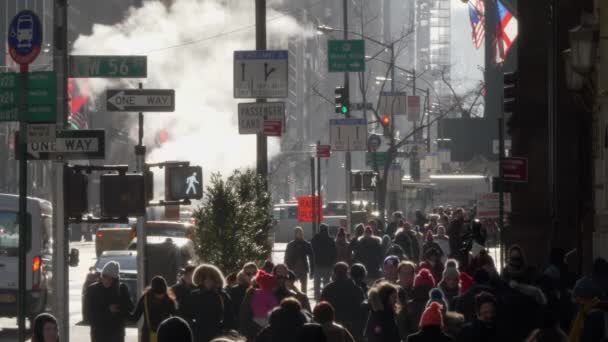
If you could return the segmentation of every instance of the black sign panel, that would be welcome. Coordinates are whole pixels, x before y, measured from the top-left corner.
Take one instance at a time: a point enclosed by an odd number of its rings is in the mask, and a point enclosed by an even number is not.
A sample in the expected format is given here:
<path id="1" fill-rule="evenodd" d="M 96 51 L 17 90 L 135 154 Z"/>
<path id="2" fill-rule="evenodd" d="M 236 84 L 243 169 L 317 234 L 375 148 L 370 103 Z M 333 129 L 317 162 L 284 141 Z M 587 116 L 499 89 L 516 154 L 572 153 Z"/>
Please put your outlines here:
<path id="1" fill-rule="evenodd" d="M 201 199 L 203 195 L 203 191 L 202 168 L 199 166 L 191 166 L 185 167 L 173 166 L 167 168 L 165 172 L 165 198 L 169 201 L 174 201 L 186 199 Z"/>
<path id="2" fill-rule="evenodd" d="M 103 217 L 118 217 L 141 216 L 145 215 L 146 201 L 145 195 L 144 176 L 141 174 L 129 174 L 125 175 L 113 174 L 108 174 L 100 176 L 100 195 L 101 213 Z"/>
<path id="3" fill-rule="evenodd" d="M 105 130 L 64 130 L 57 132 L 55 140 L 44 142 L 29 142 L 27 146 L 27 160 L 80 160 L 101 159 L 105 158 Z M 16 134 L 15 146 L 19 146 L 18 141 L 20 135 Z M 19 158 L 21 154 L 17 152 L 16 157 Z"/>
<path id="4" fill-rule="evenodd" d="M 121 112 L 173 112 L 175 109 L 175 91 L 172 89 L 116 89 L 112 90 L 108 89 L 106 92 L 106 107 L 108 111 Z"/>

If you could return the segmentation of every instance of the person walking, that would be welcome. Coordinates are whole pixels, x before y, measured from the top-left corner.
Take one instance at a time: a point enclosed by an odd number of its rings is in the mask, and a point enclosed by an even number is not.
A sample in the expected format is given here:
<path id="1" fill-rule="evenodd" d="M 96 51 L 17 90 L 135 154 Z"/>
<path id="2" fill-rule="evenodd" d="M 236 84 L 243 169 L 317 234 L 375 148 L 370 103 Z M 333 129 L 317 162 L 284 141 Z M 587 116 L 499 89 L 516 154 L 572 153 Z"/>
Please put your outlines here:
<path id="1" fill-rule="evenodd" d="M 359 251 L 359 238 L 363 236 L 364 235 L 365 227 L 362 223 L 360 223 L 355 226 L 354 232 L 354 236 L 350 239 L 349 246 L 351 251 L 351 255 L 353 259 L 352 262 L 361 262 L 357 258 Z"/>
<path id="2" fill-rule="evenodd" d="M 308 274 L 309 272 L 314 274 L 314 268 L 315 262 L 314 253 L 311 244 L 304 239 L 303 229 L 297 226 L 294 230 L 294 240 L 293 240 L 287 244 L 284 261 L 288 268 L 294 271 L 299 281 L 302 292 L 307 293 L 307 286 Z"/>
<path id="3" fill-rule="evenodd" d="M 160 323 L 158 328 L 157 333 L 158 342 L 193 342 L 193 334 L 187 322 L 183 318 L 179 317 L 170 317 Z"/>
<path id="4" fill-rule="evenodd" d="M 164 278 L 160 276 L 156 276 L 152 278 L 150 285 L 144 292 L 138 302 L 134 311 L 131 316 L 131 320 L 138 321 L 143 316 L 143 322 L 141 338 L 141 342 L 157 342 L 157 336 L 156 332 L 161 322 L 167 318 L 176 315 L 176 304 L 172 293 L 168 290 L 166 282 Z"/>
<path id="5" fill-rule="evenodd" d="M 497 300 L 494 295 L 488 292 L 481 292 L 475 296 L 475 319 L 469 322 L 462 330 L 456 340 L 460 342 L 467 342 L 508 341 L 508 337 L 505 336 L 499 328 L 499 323 L 497 317 Z"/>
<path id="6" fill-rule="evenodd" d="M 181 271 L 181 276 L 178 280 L 176 284 L 171 287 L 171 291 L 173 292 L 177 306 L 178 314 L 182 316 L 182 310 L 185 305 L 185 301 L 194 287 L 192 283 L 192 276 L 195 266 L 191 265 L 186 265 Z"/>
<path id="7" fill-rule="evenodd" d="M 463 242 L 463 236 L 465 232 L 464 212 L 462 208 L 456 209 L 455 215 L 453 219 L 449 224 L 447 231 L 447 235 L 449 236 L 451 256 L 450 257 L 456 258 L 457 260 L 461 260 L 461 253 L 460 253 Z"/>
<path id="8" fill-rule="evenodd" d="M 371 312 L 367 323 L 365 336 L 367 337 L 369 342 L 400 342 L 401 340 L 396 322 L 397 287 L 389 283 L 385 282 L 376 285 L 371 288 L 368 296 Z"/>
<path id="9" fill-rule="evenodd" d="M 93 284 L 88 287 L 85 294 L 86 307 L 88 311 L 87 316 L 89 319 L 91 330 L 91 342 L 102 342 L 109 341 L 124 342 L 125 336 L 125 328 L 126 322 L 129 318 L 134 306 L 130 298 L 129 289 L 125 284 L 120 282 L 120 265 L 114 261 L 109 261 L 102 269 L 100 281 Z"/>
<path id="10" fill-rule="evenodd" d="M 364 322 L 364 314 L 361 308 L 361 305 L 365 299 L 365 295 L 360 287 L 356 285 L 354 281 L 348 277 L 348 264 L 340 262 L 334 266 L 333 273 L 333 281 L 324 288 L 320 298 L 331 305 L 335 311 L 335 320 L 344 326 L 356 337 L 360 337 L 364 331 L 360 328 Z"/>
<path id="11" fill-rule="evenodd" d="M 439 246 L 441 250 L 443 255 L 442 260 L 444 263 L 451 253 L 449 237 L 446 234 L 446 230 L 444 226 L 440 224 L 437 228 L 437 233 L 434 237 L 434 242 Z"/>
<path id="12" fill-rule="evenodd" d="M 413 231 L 410 223 L 406 222 L 398 229 L 395 235 L 395 244 L 399 245 L 402 248 L 408 259 L 413 261 L 417 263 L 420 258 L 420 245 L 419 245 L 417 233 Z"/>
<path id="13" fill-rule="evenodd" d="M 416 333 L 412 334 L 407 337 L 407 342 L 454 342 L 455 340 L 451 337 L 443 333 L 442 329 L 443 325 L 443 315 L 444 309 L 440 303 L 433 302 L 426 308 L 421 317 L 419 325 L 420 330 Z"/>
<path id="14" fill-rule="evenodd" d="M 602 291 L 592 279 L 588 277 L 584 277 L 577 281 L 572 292 L 572 296 L 579 308 L 572 325 L 569 335 L 570 342 L 602 341 L 608 334 L 605 320 L 608 310 L 605 304 L 601 302 Z"/>
<path id="15" fill-rule="evenodd" d="M 436 285 L 435 281 L 430 271 L 426 269 L 421 269 L 415 277 L 414 282 L 412 297 L 407 304 L 408 320 L 415 323 L 420 321 L 421 316 L 426 307 L 427 302 L 429 299 L 429 293 Z"/>
<path id="16" fill-rule="evenodd" d="M 535 279 L 535 272 L 533 267 L 527 264 L 525 256 L 522 247 L 514 245 L 509 248 L 507 266 L 504 267 L 501 273 L 502 280 L 507 283 L 513 280 L 521 283 L 532 284 Z"/>
<path id="17" fill-rule="evenodd" d="M 381 239 L 372 235 L 372 228 L 368 226 L 365 229 L 364 235 L 358 240 L 357 253 L 356 261 L 357 259 L 366 267 L 368 274 L 368 279 L 372 282 L 380 276 L 380 269 L 384 256 L 382 248 Z"/>
<path id="18" fill-rule="evenodd" d="M 449 259 L 446 263 L 445 271 L 444 269 L 441 280 L 438 285 L 438 286 L 443 292 L 450 308 L 453 309 L 455 308 L 455 302 L 460 293 L 461 288 L 460 285 L 460 273 L 458 270 L 458 266 L 457 261 L 453 259 Z"/>
<path id="19" fill-rule="evenodd" d="M 227 288 L 226 291 L 230 297 L 233 305 L 233 310 L 235 317 L 239 317 L 240 309 L 241 305 L 246 294 L 251 285 L 251 277 L 242 269 L 237 274 L 237 283 L 231 287 Z"/>
<path id="20" fill-rule="evenodd" d="M 403 219 L 403 214 L 401 211 L 392 212 L 391 221 L 388 225 L 386 231 L 386 235 L 387 235 L 392 239 L 394 239 L 396 231 L 398 230 Z"/>
<path id="21" fill-rule="evenodd" d="M 59 333 L 58 326 L 56 318 L 52 315 L 47 313 L 41 313 L 34 319 L 33 324 L 32 330 L 33 330 L 32 342 L 59 342 Z"/>
<path id="22" fill-rule="evenodd" d="M 273 342 L 292 341 L 297 340 L 302 329 L 308 320 L 306 316 L 303 312 L 299 302 L 294 298 L 286 298 L 281 302 L 279 307 L 274 309 L 271 313 L 268 322 L 269 324 L 259 333 L 255 339 L 256 342 Z"/>
<path id="23" fill-rule="evenodd" d="M 333 266 L 336 262 L 337 254 L 335 241 L 329 236 L 329 228 L 327 224 L 322 223 L 319 228 L 319 232 L 311 239 L 311 244 L 314 256 L 314 296 L 315 300 L 318 300 L 323 287 L 328 284 L 331 276 Z"/>
<path id="24" fill-rule="evenodd" d="M 299 290 L 295 285 L 295 281 L 297 280 L 295 273 L 293 271 L 289 271 L 285 283 L 286 288 L 294 293 L 294 297 L 299 301 L 303 309 L 304 310 L 312 313 L 312 309 L 307 295 Z"/>
<path id="25" fill-rule="evenodd" d="M 193 274 L 193 283 L 196 289 L 192 291 L 187 300 L 185 311 L 194 329 L 194 333 L 197 342 L 208 342 L 215 337 L 219 336 L 224 331 L 230 330 L 236 327 L 232 303 L 230 298 L 225 291 L 225 280 L 223 275 L 217 267 L 209 264 L 202 264 L 197 267 Z"/>
<path id="26" fill-rule="evenodd" d="M 345 229 L 342 226 L 338 231 L 335 241 L 336 247 L 336 262 L 345 262 L 349 265 L 351 263 L 352 255 L 349 242 L 346 235 Z"/>
<path id="27" fill-rule="evenodd" d="M 313 313 L 314 320 L 321 325 L 327 342 L 355 342 L 355 340 L 348 330 L 335 322 L 335 312 L 333 307 L 330 303 L 322 301 L 314 308 Z"/>
<path id="28" fill-rule="evenodd" d="M 365 282 L 367 275 L 367 271 L 364 265 L 359 263 L 356 263 L 351 266 L 349 273 L 351 279 L 362 291 L 364 295 L 365 299 L 367 299 L 367 295 L 369 290 L 367 283 Z"/>

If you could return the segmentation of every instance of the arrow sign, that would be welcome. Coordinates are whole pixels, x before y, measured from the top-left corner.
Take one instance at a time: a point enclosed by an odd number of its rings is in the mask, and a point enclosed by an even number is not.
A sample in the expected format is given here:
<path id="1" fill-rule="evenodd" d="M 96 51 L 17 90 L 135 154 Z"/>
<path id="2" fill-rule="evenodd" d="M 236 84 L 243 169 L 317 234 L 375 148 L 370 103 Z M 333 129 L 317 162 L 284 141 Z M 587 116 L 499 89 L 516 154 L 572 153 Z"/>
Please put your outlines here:
<path id="1" fill-rule="evenodd" d="M 65 130 L 56 132 L 56 138 L 51 141 L 28 142 L 27 147 L 27 158 L 37 160 L 78 160 L 101 159 L 105 158 L 105 130 Z"/>
<path id="2" fill-rule="evenodd" d="M 106 92 L 106 107 L 108 111 L 121 112 L 173 112 L 175 109 L 175 91 L 172 89 L 122 89 L 114 90 L 108 89 Z"/>

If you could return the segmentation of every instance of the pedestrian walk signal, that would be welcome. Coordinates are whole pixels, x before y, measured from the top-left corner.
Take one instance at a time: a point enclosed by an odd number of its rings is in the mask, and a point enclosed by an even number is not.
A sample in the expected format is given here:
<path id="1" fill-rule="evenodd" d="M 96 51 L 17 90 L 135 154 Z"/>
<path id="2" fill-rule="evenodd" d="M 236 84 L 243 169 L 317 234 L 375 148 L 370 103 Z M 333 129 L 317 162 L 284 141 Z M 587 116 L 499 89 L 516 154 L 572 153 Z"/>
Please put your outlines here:
<path id="1" fill-rule="evenodd" d="M 203 183 L 202 176 L 203 174 L 201 166 L 169 166 L 165 172 L 165 199 L 168 201 L 175 201 L 191 199 L 201 199 L 203 195 Z"/>

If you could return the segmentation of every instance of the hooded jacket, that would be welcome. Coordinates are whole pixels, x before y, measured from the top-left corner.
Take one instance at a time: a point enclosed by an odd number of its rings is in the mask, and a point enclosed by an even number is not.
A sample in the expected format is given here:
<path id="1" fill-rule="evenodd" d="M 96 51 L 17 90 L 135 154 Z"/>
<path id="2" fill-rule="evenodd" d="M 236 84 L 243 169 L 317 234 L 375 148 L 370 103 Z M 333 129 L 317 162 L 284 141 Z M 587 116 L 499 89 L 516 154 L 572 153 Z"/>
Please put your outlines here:
<path id="1" fill-rule="evenodd" d="M 376 289 L 373 287 L 369 294 L 369 302 L 371 310 L 365 331 L 365 335 L 368 339 L 369 342 L 400 342 L 401 339 L 396 321 L 396 316 L 393 310 L 386 310 Z"/>

